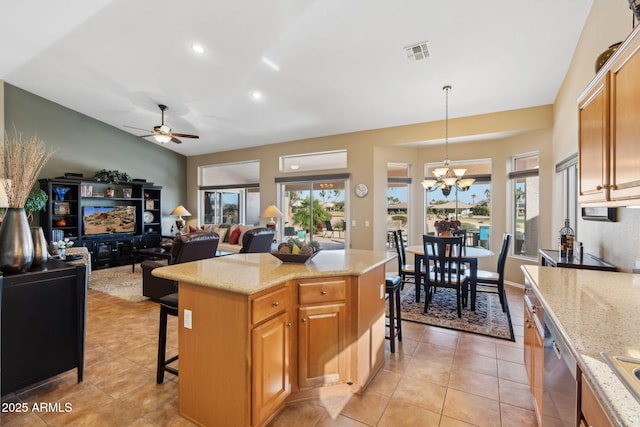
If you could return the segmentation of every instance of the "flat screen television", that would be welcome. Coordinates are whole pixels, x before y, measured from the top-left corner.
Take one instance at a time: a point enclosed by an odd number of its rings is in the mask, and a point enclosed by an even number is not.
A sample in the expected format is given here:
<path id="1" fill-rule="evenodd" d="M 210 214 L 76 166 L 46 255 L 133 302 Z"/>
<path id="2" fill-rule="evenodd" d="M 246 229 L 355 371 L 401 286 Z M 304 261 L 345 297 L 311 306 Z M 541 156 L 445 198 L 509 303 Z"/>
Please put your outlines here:
<path id="1" fill-rule="evenodd" d="M 113 206 L 109 207 L 83 207 L 83 219 L 84 235 L 94 235 L 120 233 L 134 233 L 136 228 L 136 211 L 135 206 Z"/>

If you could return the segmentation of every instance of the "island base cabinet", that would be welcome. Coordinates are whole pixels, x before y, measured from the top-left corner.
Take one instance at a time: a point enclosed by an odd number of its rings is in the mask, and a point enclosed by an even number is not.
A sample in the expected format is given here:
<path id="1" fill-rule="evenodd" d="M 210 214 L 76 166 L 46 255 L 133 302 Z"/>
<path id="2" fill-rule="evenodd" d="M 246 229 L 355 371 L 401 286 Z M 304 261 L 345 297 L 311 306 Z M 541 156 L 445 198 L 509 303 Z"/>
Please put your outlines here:
<path id="1" fill-rule="evenodd" d="M 345 381 L 347 363 L 345 338 L 346 334 L 346 314 L 345 303 L 320 306 L 299 308 L 298 354 L 299 372 L 298 384 L 301 389 L 337 384 Z"/>
<path id="2" fill-rule="evenodd" d="M 288 313 L 282 313 L 277 317 L 254 328 L 252 332 L 252 358 L 253 366 L 252 373 L 253 391 L 253 408 L 252 425 L 262 425 L 282 405 L 291 391 L 291 386 L 289 377 L 290 349 L 290 338 L 291 324 L 288 317 Z"/>
<path id="3" fill-rule="evenodd" d="M 524 361 L 530 383 L 530 390 L 533 398 L 536 415 L 539 425 L 542 425 L 543 404 L 544 396 L 544 328 L 542 308 L 537 302 L 537 298 L 530 289 L 527 289 L 524 299 Z"/>

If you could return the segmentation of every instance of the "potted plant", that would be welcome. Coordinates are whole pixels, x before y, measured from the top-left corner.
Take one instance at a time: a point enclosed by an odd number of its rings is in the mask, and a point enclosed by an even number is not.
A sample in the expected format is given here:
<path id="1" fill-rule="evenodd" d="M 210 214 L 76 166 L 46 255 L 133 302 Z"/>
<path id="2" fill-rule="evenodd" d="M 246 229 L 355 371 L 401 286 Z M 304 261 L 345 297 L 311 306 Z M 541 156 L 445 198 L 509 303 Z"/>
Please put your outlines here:
<path id="1" fill-rule="evenodd" d="M 24 208 L 27 214 L 28 221 L 31 224 L 33 220 L 33 213 L 41 211 L 45 209 L 48 198 L 47 194 L 44 190 L 37 188 L 38 189 L 33 188 L 29 194 L 25 203 Z"/>
<path id="2" fill-rule="evenodd" d="M 100 182 L 104 182 L 110 184 L 116 184 L 122 182 L 129 182 L 131 179 L 127 173 L 116 171 L 118 170 L 108 170 L 104 169 L 99 171 L 95 173 L 95 179 Z"/>

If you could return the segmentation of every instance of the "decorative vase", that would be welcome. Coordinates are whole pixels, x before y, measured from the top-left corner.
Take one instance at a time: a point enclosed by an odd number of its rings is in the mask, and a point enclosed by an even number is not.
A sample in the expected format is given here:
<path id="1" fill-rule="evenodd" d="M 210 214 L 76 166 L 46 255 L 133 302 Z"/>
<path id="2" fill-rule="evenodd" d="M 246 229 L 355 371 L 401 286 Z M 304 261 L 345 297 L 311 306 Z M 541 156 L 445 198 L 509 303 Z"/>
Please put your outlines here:
<path id="1" fill-rule="evenodd" d="M 71 189 L 68 187 L 53 187 L 52 190 L 55 194 L 56 195 L 58 200 L 61 201 L 63 201 L 65 197 L 66 193 Z"/>
<path id="2" fill-rule="evenodd" d="M 31 227 L 31 230 L 34 247 L 34 252 L 33 265 L 41 265 L 46 263 L 49 257 L 48 246 L 42 227 Z"/>
<path id="3" fill-rule="evenodd" d="M 438 235 L 441 237 L 451 237 L 452 235 L 451 231 L 447 230 L 443 231 Z"/>
<path id="4" fill-rule="evenodd" d="M 66 248 L 58 248 L 57 252 L 60 259 L 62 260 L 66 260 Z"/>
<path id="5" fill-rule="evenodd" d="M 16 273 L 28 271 L 33 262 L 34 256 L 34 246 L 30 228 L 24 208 L 7 208 L 0 232 L 0 269 L 5 273 Z"/>
<path id="6" fill-rule="evenodd" d="M 623 42 L 618 42 L 614 44 L 613 44 L 606 50 L 600 54 L 596 60 L 595 65 L 595 72 L 598 73 L 598 72 L 610 57 L 615 53 L 622 43 Z"/>

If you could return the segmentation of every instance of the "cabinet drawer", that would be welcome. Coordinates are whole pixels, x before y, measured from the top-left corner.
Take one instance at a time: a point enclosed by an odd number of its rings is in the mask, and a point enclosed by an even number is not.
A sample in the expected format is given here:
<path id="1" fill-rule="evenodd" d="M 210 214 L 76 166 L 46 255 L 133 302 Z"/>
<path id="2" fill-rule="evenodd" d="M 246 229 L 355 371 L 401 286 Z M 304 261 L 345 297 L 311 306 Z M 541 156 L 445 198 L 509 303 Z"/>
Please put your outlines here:
<path id="1" fill-rule="evenodd" d="M 311 304 L 345 300 L 346 298 L 346 280 L 339 280 L 337 281 L 329 281 L 321 282 L 303 283 L 299 284 L 299 304 Z"/>
<path id="2" fill-rule="evenodd" d="M 289 308 L 290 304 L 289 288 L 285 287 L 256 298 L 252 302 L 252 323 L 256 324 L 262 321 L 286 310 Z"/>

